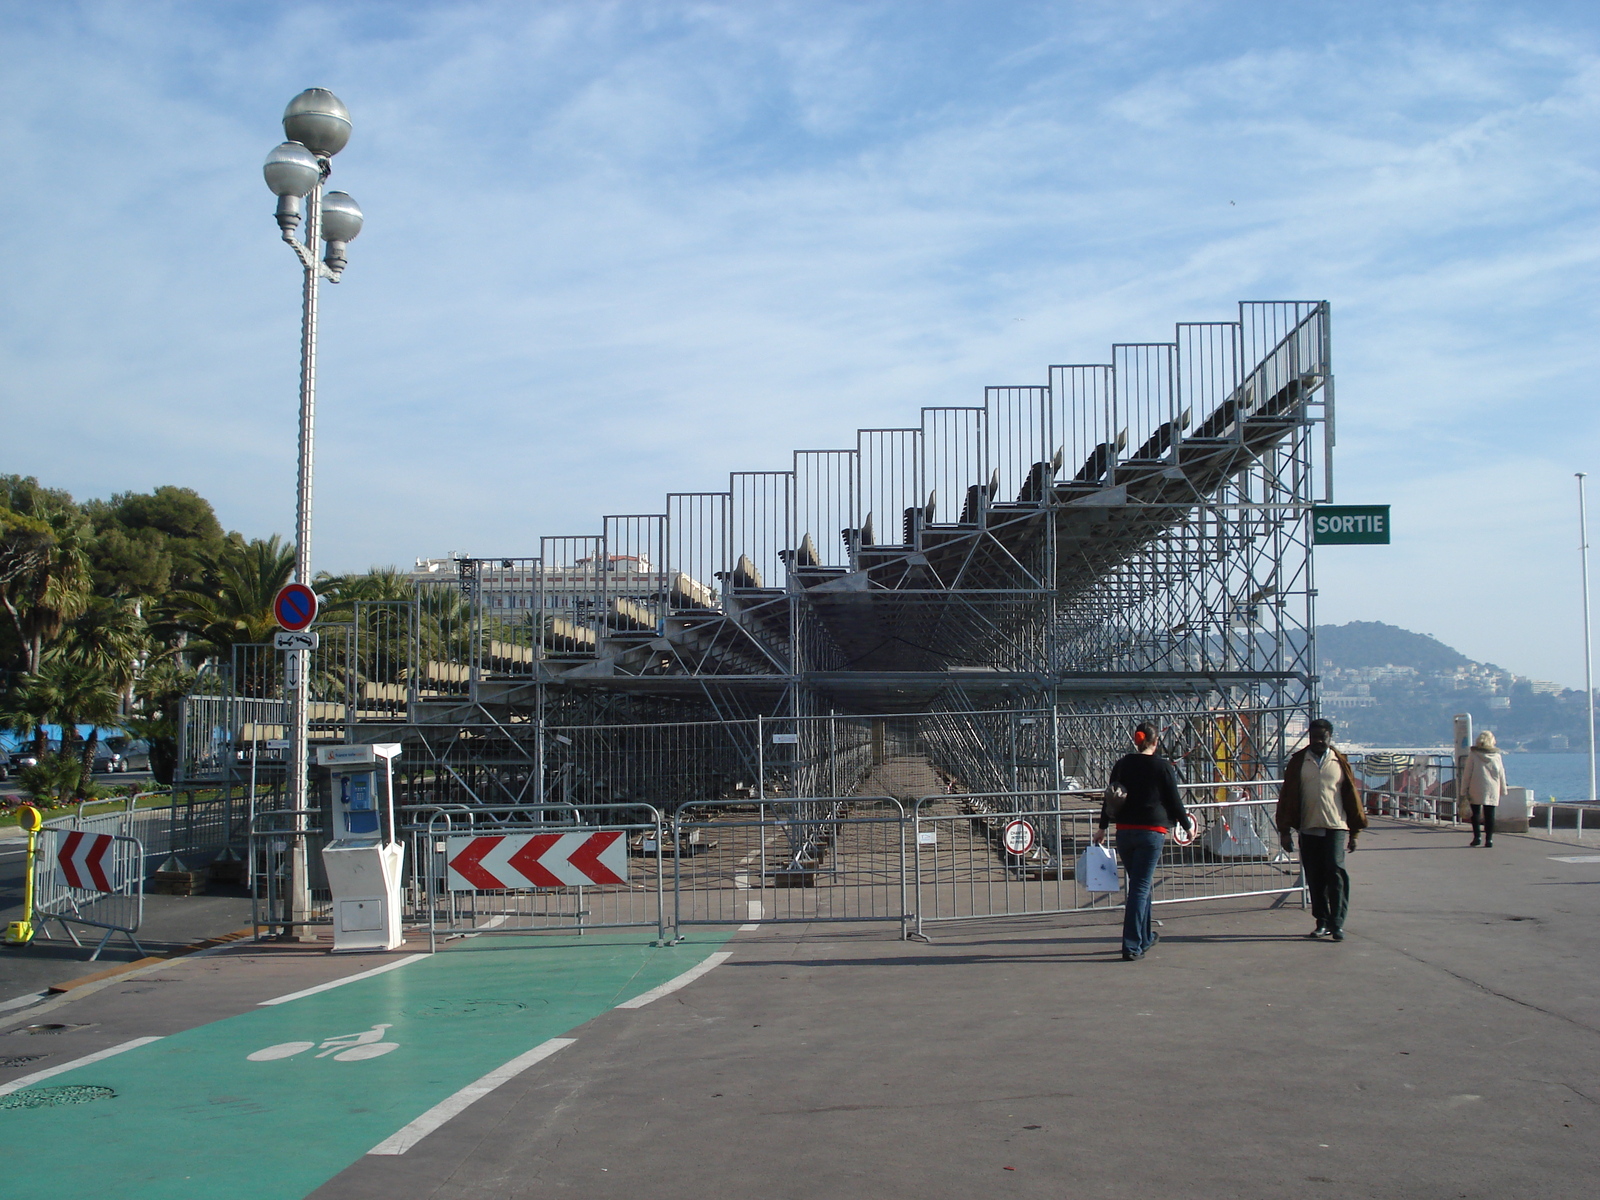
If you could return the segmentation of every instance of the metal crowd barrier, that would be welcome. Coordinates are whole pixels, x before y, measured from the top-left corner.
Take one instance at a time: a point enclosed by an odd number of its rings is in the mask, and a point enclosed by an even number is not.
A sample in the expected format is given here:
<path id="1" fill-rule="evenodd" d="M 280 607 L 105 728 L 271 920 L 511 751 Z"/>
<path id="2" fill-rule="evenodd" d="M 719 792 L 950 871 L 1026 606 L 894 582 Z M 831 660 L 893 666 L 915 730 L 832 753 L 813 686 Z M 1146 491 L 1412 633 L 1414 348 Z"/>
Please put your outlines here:
<path id="1" fill-rule="evenodd" d="M 289 936 L 295 928 L 332 925 L 332 900 L 319 852 L 325 839 L 319 823 L 323 815 L 321 809 L 278 809 L 257 811 L 250 818 L 246 858 L 252 905 L 252 922 L 257 938 L 267 928 Z M 304 872 L 304 880 L 296 880 L 296 872 Z"/>
<path id="2" fill-rule="evenodd" d="M 55 818 L 45 823 L 45 828 L 62 828 L 137 838 L 144 846 L 146 874 L 167 858 L 220 850 L 230 842 L 234 831 L 233 800 L 227 796 L 197 802 L 190 793 L 184 800 L 181 793 L 160 789 L 129 796 L 121 808 L 90 815 L 84 815 L 85 804 L 79 804 L 74 815 Z M 157 796 L 169 796 L 172 803 L 159 807 L 136 808 L 138 801 Z"/>
<path id="3" fill-rule="evenodd" d="M 84 946 L 72 926 L 81 925 L 105 931 L 87 961 L 95 961 L 115 933 L 122 933 L 142 955 L 145 951 L 135 936 L 141 924 L 143 907 L 144 850 L 139 840 L 132 837 L 48 826 L 40 830 L 33 866 L 34 916 L 42 933 L 49 920 L 57 923 L 77 947 Z M 57 857 L 73 837 L 108 836 L 112 838 L 110 853 L 95 862 L 95 868 L 103 871 L 111 891 L 70 886 Z"/>
<path id="4" fill-rule="evenodd" d="M 1350 755 L 1361 789 L 1365 807 L 1369 814 L 1400 819 L 1446 822 L 1470 821 L 1470 806 L 1458 802 L 1454 796 L 1454 760 L 1449 754 L 1374 751 Z"/>
<path id="5" fill-rule="evenodd" d="M 1084 892 L 1074 877 L 1076 858 L 1090 842 L 1099 813 L 1099 796 L 1079 790 L 924 796 L 910 812 L 893 797 L 797 798 L 695 802 L 667 817 L 651 806 L 636 804 L 407 805 L 401 830 L 407 842 L 407 924 L 427 927 L 432 947 L 443 937 L 654 927 L 661 943 L 696 925 L 861 922 L 896 923 L 904 936 L 926 937 L 926 927 L 940 922 L 1069 913 L 1113 907 L 1121 894 Z M 1280 849 L 1273 819 L 1278 782 L 1181 785 L 1198 827 L 1191 843 L 1168 840 L 1154 883 L 1154 904 L 1262 896 L 1306 899 L 1297 858 Z M 628 883 L 541 887 L 502 873 L 498 887 L 451 885 L 451 838 L 577 833 L 619 833 L 628 845 Z M 256 924 L 277 927 L 327 923 L 329 902 L 320 870 L 320 829 L 294 829 L 298 816 L 315 821 L 318 813 L 257 813 L 250 853 Z M 301 912 L 290 912 L 291 862 L 303 842 L 307 865 Z M 1020 820 L 1028 825 L 1025 851 L 1015 854 L 1004 841 L 1006 827 Z M 496 870 L 505 871 L 511 852 L 485 851 Z"/>
<path id="6" fill-rule="evenodd" d="M 680 808 L 673 817 L 668 853 L 673 861 L 673 923 L 676 930 L 693 925 L 832 922 L 897 922 L 904 926 L 907 909 L 907 815 L 899 801 L 886 797 L 799 798 L 697 802 Z"/>
<path id="7" fill-rule="evenodd" d="M 656 927 L 658 942 L 667 942 L 662 833 L 668 824 L 659 811 L 649 805 L 614 804 L 561 804 L 408 806 L 404 811 L 410 842 L 409 910 L 413 921 L 428 927 L 431 949 L 441 936 L 571 931 L 579 934 L 596 929 Z M 449 842 L 452 837 L 578 832 L 620 832 L 628 843 L 628 883 L 558 888 L 451 889 L 449 877 Z"/>
<path id="8" fill-rule="evenodd" d="M 914 935 L 925 938 L 928 923 L 1068 913 L 1118 905 L 1117 893 L 1087 893 L 1075 878 L 1076 859 L 1090 843 L 1101 810 L 1098 796 L 1083 792 L 1031 792 L 925 796 L 913 806 L 915 905 Z M 1280 848 L 1274 820 L 1278 783 L 1267 780 L 1240 783 L 1179 785 L 1198 828 L 1187 846 L 1169 837 L 1154 879 L 1153 905 L 1257 896 L 1305 897 L 1298 858 Z M 1019 821 L 1029 830 L 1013 844 L 1032 843 L 1023 854 L 1012 853 L 1005 842 L 1006 828 Z"/>

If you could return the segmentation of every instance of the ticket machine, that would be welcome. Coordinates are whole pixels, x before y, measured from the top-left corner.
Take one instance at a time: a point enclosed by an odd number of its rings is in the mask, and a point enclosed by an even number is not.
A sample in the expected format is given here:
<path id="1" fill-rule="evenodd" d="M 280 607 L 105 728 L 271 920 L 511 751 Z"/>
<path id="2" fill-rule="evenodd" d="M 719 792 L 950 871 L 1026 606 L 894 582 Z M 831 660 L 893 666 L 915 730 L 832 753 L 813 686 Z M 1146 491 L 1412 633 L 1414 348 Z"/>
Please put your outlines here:
<path id="1" fill-rule="evenodd" d="M 366 744 L 317 747 L 317 764 L 330 772 L 332 839 L 321 851 L 333 902 L 335 952 L 391 950 L 401 946 L 403 844 L 397 839 L 394 810 L 392 764 L 402 748 L 397 744 Z"/>

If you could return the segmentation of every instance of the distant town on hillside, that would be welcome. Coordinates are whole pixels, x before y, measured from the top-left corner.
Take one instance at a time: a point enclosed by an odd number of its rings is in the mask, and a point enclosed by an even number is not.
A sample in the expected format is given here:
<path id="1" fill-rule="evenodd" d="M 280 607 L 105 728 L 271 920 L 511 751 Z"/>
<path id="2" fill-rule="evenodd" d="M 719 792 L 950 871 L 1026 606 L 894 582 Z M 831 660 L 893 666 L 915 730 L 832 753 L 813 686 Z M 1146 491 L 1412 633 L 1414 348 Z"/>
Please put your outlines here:
<path id="1" fill-rule="evenodd" d="M 1319 626 L 1316 631 L 1323 712 L 1336 723 L 1339 741 L 1374 746 L 1420 746 L 1449 744 L 1454 713 L 1471 712 L 1476 729 L 1491 729 L 1506 748 L 1533 750 L 1575 750 L 1587 746 L 1584 691 L 1518 675 L 1495 665 L 1473 661 L 1430 636 L 1378 622 L 1353 622 L 1337 626 Z"/>

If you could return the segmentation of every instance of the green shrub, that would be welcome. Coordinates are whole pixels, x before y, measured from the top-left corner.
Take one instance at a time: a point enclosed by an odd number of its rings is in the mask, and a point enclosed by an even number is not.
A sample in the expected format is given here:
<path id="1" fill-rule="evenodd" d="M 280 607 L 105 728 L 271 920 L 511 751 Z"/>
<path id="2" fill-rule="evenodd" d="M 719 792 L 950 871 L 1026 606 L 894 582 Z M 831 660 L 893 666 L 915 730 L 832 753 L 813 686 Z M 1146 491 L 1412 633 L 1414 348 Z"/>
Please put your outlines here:
<path id="1" fill-rule="evenodd" d="M 46 753 L 36 765 L 21 768 L 18 772 L 18 781 L 35 803 L 47 807 L 56 807 L 73 803 L 80 790 L 80 785 L 85 783 L 81 760 L 76 756 Z"/>

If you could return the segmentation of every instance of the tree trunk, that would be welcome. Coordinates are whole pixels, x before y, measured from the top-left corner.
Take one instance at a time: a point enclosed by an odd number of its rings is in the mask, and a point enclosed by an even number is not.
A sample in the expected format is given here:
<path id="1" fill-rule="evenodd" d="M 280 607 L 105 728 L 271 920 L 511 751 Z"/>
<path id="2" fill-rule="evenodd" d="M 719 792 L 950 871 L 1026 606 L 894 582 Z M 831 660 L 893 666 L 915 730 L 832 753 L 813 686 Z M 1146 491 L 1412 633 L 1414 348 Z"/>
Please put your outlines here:
<path id="1" fill-rule="evenodd" d="M 81 799 L 86 797 L 92 784 L 93 763 L 98 737 L 98 726 L 91 725 L 91 731 L 85 742 L 81 758 L 81 773 L 76 798 Z"/>

